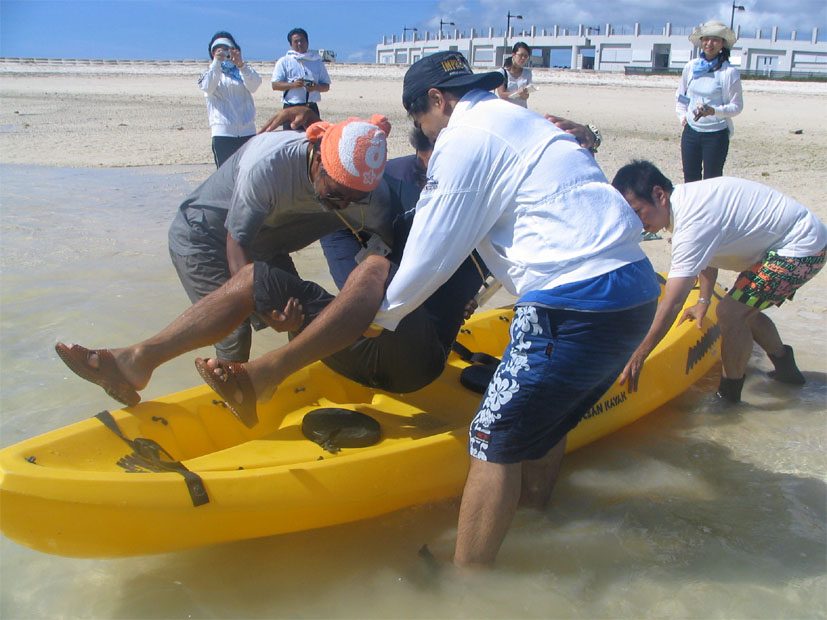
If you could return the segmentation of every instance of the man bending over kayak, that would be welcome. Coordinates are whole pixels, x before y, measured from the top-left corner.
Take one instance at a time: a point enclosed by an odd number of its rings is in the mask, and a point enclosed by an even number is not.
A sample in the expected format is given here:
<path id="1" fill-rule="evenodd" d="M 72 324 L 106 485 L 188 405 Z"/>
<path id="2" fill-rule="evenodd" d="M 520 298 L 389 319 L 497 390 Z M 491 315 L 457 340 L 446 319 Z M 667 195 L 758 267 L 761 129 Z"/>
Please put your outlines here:
<path id="1" fill-rule="evenodd" d="M 302 355 L 289 354 L 295 347 L 287 346 L 280 372 L 274 372 L 274 362 L 282 353 L 273 353 L 245 365 L 214 360 L 196 360 L 203 379 L 224 398 L 235 414 L 247 424 L 256 423 L 255 400 L 267 401 L 286 376 L 319 359 L 342 375 L 362 384 L 394 392 L 409 392 L 425 386 L 440 374 L 465 315 L 467 306 L 482 283 L 485 268 L 479 260 L 466 259 L 456 273 L 393 331 L 385 330 L 376 339 L 363 336 L 382 300 L 389 276 L 401 258 L 420 188 L 396 180 L 385 173 L 386 182 L 400 209 L 393 224 L 394 250 L 385 258 L 372 254 L 356 268 L 354 259 L 341 255 L 348 247 L 344 239 L 338 240 L 338 255 L 326 253 L 331 272 L 342 291 L 336 299 L 319 286 L 261 262 L 247 264 L 220 289 L 198 301 L 166 328 L 148 340 L 122 348 L 92 350 L 76 345 L 57 344 L 57 353 L 76 374 L 104 388 L 110 396 L 130 407 L 141 401 L 137 392 L 145 387 L 156 367 L 184 353 L 220 341 L 253 311 L 276 331 L 296 332 L 314 326 L 299 342 L 316 343 L 312 349 L 300 348 Z M 546 117 L 572 135 L 587 149 L 595 144 L 595 136 L 589 128 L 558 117 Z M 334 171 L 338 151 L 328 147 L 334 142 L 330 138 L 321 151 L 322 163 Z M 391 167 L 400 177 L 405 175 L 404 162 L 399 162 Z M 362 249 L 355 236 L 350 242 L 351 254 Z M 310 124 L 306 115 L 296 121 Z M 418 149 L 428 156 L 431 149 Z"/>
<path id="2" fill-rule="evenodd" d="M 674 322 L 696 280 L 700 277 L 700 296 L 696 305 L 685 310 L 682 319 L 694 319 L 700 324 L 707 311 L 719 268 L 741 272 L 735 284 L 717 306 L 717 317 L 721 332 L 722 375 L 717 394 L 725 403 L 739 403 L 753 341 L 764 349 L 775 367 L 769 376 L 778 381 L 799 386 L 806 381 L 796 365 L 792 348 L 784 344 L 774 323 L 763 311 L 792 298 L 796 290 L 817 274 L 824 265 L 827 242 L 827 228 L 817 217 L 797 201 L 766 185 L 744 179 L 722 177 L 673 186 L 658 168 L 648 161 L 636 161 L 620 168 L 612 183 L 624 196 L 649 232 L 667 229 L 673 232 L 671 265 L 663 296 L 648 334 L 627 363 L 621 376 L 621 382 L 628 381 L 630 392 L 635 391 L 644 361 Z"/>
<path id="3" fill-rule="evenodd" d="M 244 365 L 215 359 L 195 361 L 200 374 L 227 402 L 228 406 L 248 427 L 256 423 L 256 400 L 268 400 L 284 378 L 304 366 L 320 359 L 339 374 L 367 386 L 404 394 L 419 389 L 439 377 L 464 317 L 465 307 L 482 285 L 484 274 L 481 263 L 467 258 L 454 275 L 394 331 L 385 331 L 375 339 L 363 336 L 379 307 L 396 261 L 400 260 L 419 188 L 390 178 L 386 181 L 401 208 L 395 219 L 393 241 L 396 252 L 369 254 L 351 273 L 337 298 L 314 283 L 305 281 L 287 271 L 258 260 L 243 267 L 218 290 L 201 299 L 158 334 L 142 342 L 122 348 L 90 350 L 78 345 L 57 344 L 57 353 L 77 375 L 101 386 L 120 403 L 132 406 L 141 401 L 138 391 L 146 386 L 155 368 L 181 354 L 220 341 L 254 312 L 277 331 L 310 332 L 307 341 L 314 342 L 313 334 L 322 334 L 314 348 L 287 345 L 279 350 L 280 365 L 273 363 L 274 352 Z M 319 123 L 307 131 L 315 139 L 318 132 L 325 132 L 320 144 L 322 165 L 334 180 L 348 181 L 344 165 L 350 160 L 381 155 L 380 177 L 384 166 L 385 149 L 371 155 L 369 141 L 366 148 L 347 151 L 350 142 L 330 123 Z M 361 239 L 352 245 L 359 250 Z"/>

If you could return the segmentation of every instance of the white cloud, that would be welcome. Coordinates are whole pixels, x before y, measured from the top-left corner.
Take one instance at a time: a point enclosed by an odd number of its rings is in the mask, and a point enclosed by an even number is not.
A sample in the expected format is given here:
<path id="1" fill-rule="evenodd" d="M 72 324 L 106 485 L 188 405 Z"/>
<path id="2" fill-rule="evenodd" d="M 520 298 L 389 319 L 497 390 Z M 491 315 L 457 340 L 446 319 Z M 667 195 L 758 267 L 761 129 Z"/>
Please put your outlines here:
<path id="1" fill-rule="evenodd" d="M 615 27 L 632 26 L 637 22 L 647 31 L 660 30 L 667 22 L 680 29 L 693 27 L 710 20 L 716 20 L 730 25 L 732 2 L 677 3 L 660 0 L 552 0 L 524 0 L 511 6 L 501 0 L 443 1 L 438 5 L 437 14 L 423 22 L 423 26 L 436 31 L 440 19 L 456 22 L 458 28 L 466 32 L 471 28 L 486 28 L 492 25 L 498 33 L 505 29 L 508 11 L 524 16 L 522 20 L 512 20 L 512 26 L 519 29 L 532 27 L 549 28 L 554 25 L 571 28 L 580 25 L 604 27 L 607 23 Z M 768 32 L 774 25 L 786 32 L 795 29 L 802 33 L 810 33 L 813 27 L 827 28 L 827 3 L 821 0 L 737 0 L 737 4 L 745 6 L 746 10 L 735 12 L 735 23 L 745 30 L 763 29 Z"/>
<path id="2" fill-rule="evenodd" d="M 373 48 L 369 49 L 363 49 L 357 50 L 348 54 L 346 58 L 346 62 L 353 62 L 357 63 L 374 62 L 375 58 L 375 51 Z"/>
<path id="3" fill-rule="evenodd" d="M 468 7 L 469 3 L 465 0 L 443 0 L 437 4 L 436 13 L 429 18 L 422 22 L 424 27 L 435 32 L 439 29 L 440 21 L 447 22 L 454 22 L 457 28 L 464 29 L 468 29 L 474 25 L 466 26 L 472 20 L 476 18 L 475 13 L 472 9 Z"/>

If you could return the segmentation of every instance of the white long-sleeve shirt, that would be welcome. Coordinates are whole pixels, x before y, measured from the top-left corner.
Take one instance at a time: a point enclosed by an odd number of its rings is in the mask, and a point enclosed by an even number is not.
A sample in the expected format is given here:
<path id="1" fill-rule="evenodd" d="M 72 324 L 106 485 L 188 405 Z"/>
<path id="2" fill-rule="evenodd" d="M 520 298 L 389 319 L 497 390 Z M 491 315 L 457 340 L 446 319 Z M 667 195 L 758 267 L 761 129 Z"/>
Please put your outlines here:
<path id="1" fill-rule="evenodd" d="M 681 122 L 685 119 L 690 126 L 697 131 L 710 132 L 728 129 L 730 134 L 735 133 L 731 119 L 743 111 L 743 99 L 740 72 L 725 61 L 720 69 L 697 78 L 693 78 L 693 67 L 698 59 L 687 63 L 684 67 L 676 93 L 676 114 Z M 710 105 L 714 110 L 714 115 L 702 117 L 698 121 L 694 121 L 694 112 L 699 103 Z M 681 95 L 690 98 L 688 103 L 680 101 Z"/>
<path id="2" fill-rule="evenodd" d="M 240 137 L 254 135 L 256 131 L 255 119 L 256 111 L 252 95 L 259 87 L 262 81 L 260 75 L 245 62 L 239 70 L 242 80 L 241 82 L 223 74 L 220 59 L 214 58 L 209 67 L 199 78 L 199 88 L 204 92 L 212 136 Z"/>
<path id="3" fill-rule="evenodd" d="M 400 267 L 389 286 L 375 323 L 390 329 L 445 282 L 475 247 L 495 277 L 513 294 L 519 295 L 591 278 L 646 258 L 639 246 L 641 222 L 620 194 L 609 184 L 593 157 L 570 136 L 536 113 L 508 103 L 485 91 L 473 90 L 456 105 L 447 127 L 439 134 L 428 170 L 428 180 L 421 194 Z"/>

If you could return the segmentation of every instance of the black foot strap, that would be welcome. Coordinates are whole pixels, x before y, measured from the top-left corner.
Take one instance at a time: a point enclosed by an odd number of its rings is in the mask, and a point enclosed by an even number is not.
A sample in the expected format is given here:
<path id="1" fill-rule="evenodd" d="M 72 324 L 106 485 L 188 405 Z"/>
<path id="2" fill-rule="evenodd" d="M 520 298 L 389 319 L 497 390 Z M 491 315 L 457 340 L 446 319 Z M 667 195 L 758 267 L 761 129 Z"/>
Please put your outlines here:
<path id="1" fill-rule="evenodd" d="M 490 382 L 500 362 L 500 359 L 485 353 L 479 352 L 473 352 L 463 345 L 455 341 L 452 346 L 453 351 L 459 355 L 462 360 L 472 364 L 462 370 L 460 376 L 460 382 L 463 386 L 472 391 L 481 394 L 485 393 Z"/>
<path id="2" fill-rule="evenodd" d="M 103 410 L 95 416 L 110 430 L 127 443 L 134 452 L 129 461 L 133 471 L 137 471 L 134 467 L 137 461 L 140 466 L 151 471 L 160 472 L 171 472 L 180 474 L 184 479 L 194 507 L 204 505 L 210 501 L 201 477 L 189 470 L 179 461 L 174 461 L 172 456 L 159 444 L 152 439 L 142 438 L 129 439 L 124 435 L 109 411 Z M 169 457 L 169 461 L 161 459 L 161 453 Z"/>

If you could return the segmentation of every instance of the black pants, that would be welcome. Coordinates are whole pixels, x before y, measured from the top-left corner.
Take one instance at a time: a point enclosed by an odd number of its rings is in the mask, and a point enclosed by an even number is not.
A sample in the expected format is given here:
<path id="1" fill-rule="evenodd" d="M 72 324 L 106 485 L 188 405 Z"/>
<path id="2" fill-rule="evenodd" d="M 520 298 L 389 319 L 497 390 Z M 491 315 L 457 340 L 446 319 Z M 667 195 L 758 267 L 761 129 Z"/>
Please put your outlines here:
<path id="1" fill-rule="evenodd" d="M 293 104 L 286 103 L 283 105 L 283 109 L 299 106 L 307 107 L 313 111 L 321 118 L 318 106 L 315 102 L 307 102 L 309 103 Z M 282 127 L 283 130 L 292 130 L 290 123 L 285 123 Z M 302 128 L 306 130 L 306 127 Z"/>
<path id="2" fill-rule="evenodd" d="M 228 159 L 245 143 L 254 135 L 240 137 L 220 136 L 214 136 L 212 139 L 212 149 L 217 169 Z"/>
<path id="3" fill-rule="evenodd" d="M 185 291 L 193 304 L 219 288 L 231 278 L 228 262 L 225 254 L 217 253 L 203 253 L 191 255 L 180 255 L 170 250 L 170 257 Z M 268 326 L 258 316 L 253 315 L 238 326 L 233 332 L 215 345 L 216 357 L 222 360 L 236 362 L 248 362 L 252 340 L 252 326 L 258 331 Z M 297 275 L 292 259 L 287 255 L 277 255 L 270 258 L 266 264 L 279 267 Z"/>
<path id="4" fill-rule="evenodd" d="M 727 129 L 715 132 L 698 132 L 687 124 L 684 128 L 681 140 L 681 150 L 684 178 L 685 183 L 722 176 L 729 145 L 729 133 Z"/>
<path id="5" fill-rule="evenodd" d="M 444 369 L 448 354 L 441 345 L 434 325 L 424 308 L 420 306 L 401 321 L 395 331 L 384 330 L 375 338 L 361 337 L 346 348 L 322 360 L 324 364 L 342 376 L 366 386 L 396 393 L 407 393 L 423 388 L 437 378 Z M 263 314 L 275 309 L 281 310 L 290 297 L 296 297 L 303 307 L 305 318 L 304 329 L 335 297 L 316 284 L 304 280 L 281 269 L 257 261 L 254 265 L 254 298 L 256 311 Z"/>

